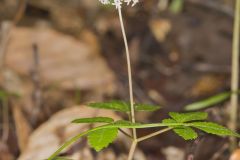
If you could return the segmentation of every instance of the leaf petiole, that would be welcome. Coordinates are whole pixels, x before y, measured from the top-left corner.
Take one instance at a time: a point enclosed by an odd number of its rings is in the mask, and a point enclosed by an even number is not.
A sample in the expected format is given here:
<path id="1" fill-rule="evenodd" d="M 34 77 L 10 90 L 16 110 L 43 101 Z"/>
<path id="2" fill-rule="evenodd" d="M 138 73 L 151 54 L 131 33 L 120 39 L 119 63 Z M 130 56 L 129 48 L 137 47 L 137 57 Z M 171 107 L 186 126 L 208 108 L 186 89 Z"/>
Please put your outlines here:
<path id="1" fill-rule="evenodd" d="M 133 137 L 129 134 L 120 128 L 118 130 L 122 133 L 127 137 L 131 139 L 133 139 Z"/>
<path id="2" fill-rule="evenodd" d="M 141 142 L 145 140 L 149 139 L 163 133 L 168 131 L 174 128 L 167 127 L 169 128 L 162 129 L 153 133 L 147 135 L 139 138 L 138 137 L 137 142 Z"/>

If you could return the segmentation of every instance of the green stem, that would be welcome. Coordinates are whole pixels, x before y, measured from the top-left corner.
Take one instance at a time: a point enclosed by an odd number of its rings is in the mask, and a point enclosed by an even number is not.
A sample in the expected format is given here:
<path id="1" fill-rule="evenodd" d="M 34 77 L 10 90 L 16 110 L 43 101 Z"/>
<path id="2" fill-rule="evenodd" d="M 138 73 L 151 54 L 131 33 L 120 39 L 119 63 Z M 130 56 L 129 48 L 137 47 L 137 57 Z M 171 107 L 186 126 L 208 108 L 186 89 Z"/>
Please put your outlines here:
<path id="1" fill-rule="evenodd" d="M 232 71 L 231 86 L 231 90 L 232 92 L 236 92 L 238 91 L 239 75 L 239 40 L 240 22 L 240 0 L 236 0 L 235 21 L 234 19 L 233 41 L 232 58 Z M 238 102 L 238 94 L 232 94 L 231 97 L 231 102 L 230 119 L 230 123 L 229 125 L 230 129 L 235 131 L 237 128 Z M 231 138 L 231 143 L 230 148 L 233 149 L 237 146 L 236 142 L 236 138 Z"/>
<path id="2" fill-rule="evenodd" d="M 162 129 L 156 132 L 150 134 L 137 139 L 137 142 L 141 142 L 145 140 L 149 139 L 163 133 L 168 131 L 172 129 L 173 128 L 164 128 L 166 129 Z"/>
<path id="3" fill-rule="evenodd" d="M 86 131 L 77 135 L 73 137 L 67 141 L 55 152 L 46 160 L 52 160 L 58 156 L 61 151 L 68 147 L 72 144 L 79 140 L 80 138 L 86 135 L 93 130 L 89 130 L 87 131 Z"/>
<path id="4" fill-rule="evenodd" d="M 127 137 L 131 139 L 132 141 L 133 137 L 126 132 L 120 128 L 118 130 L 122 133 Z"/>
<path id="5" fill-rule="evenodd" d="M 172 129 L 173 128 L 164 128 L 166 129 L 162 129 L 158 131 L 142 137 L 135 140 L 133 140 L 129 153 L 128 158 L 128 160 L 132 160 L 134 155 L 134 153 L 136 149 L 138 143 L 151 138 L 163 133 L 168 131 Z"/>

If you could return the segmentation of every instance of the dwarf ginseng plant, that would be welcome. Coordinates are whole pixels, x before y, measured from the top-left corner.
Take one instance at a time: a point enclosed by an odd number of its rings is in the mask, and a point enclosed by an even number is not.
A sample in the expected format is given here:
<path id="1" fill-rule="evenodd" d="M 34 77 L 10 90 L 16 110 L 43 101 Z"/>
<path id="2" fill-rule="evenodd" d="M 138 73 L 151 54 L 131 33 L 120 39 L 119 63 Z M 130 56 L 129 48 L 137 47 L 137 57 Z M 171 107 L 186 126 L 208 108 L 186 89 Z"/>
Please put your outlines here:
<path id="1" fill-rule="evenodd" d="M 107 117 L 82 118 L 71 121 L 77 124 L 85 123 L 94 124 L 99 124 L 99 126 L 83 132 L 71 138 L 67 141 L 54 153 L 47 160 L 66 160 L 69 158 L 58 157 L 59 153 L 77 141 L 81 138 L 85 136 L 88 138 L 89 145 L 97 151 L 99 151 L 106 147 L 116 139 L 119 132 L 121 132 L 125 135 L 129 137 L 132 143 L 128 156 L 128 160 L 133 160 L 134 152 L 138 143 L 163 133 L 172 130 L 181 137 L 185 140 L 192 140 L 197 138 L 198 134 L 195 130 L 200 130 L 207 133 L 216 135 L 221 136 L 227 136 L 240 137 L 240 135 L 237 133 L 216 123 L 210 122 L 207 121 L 208 114 L 204 112 L 197 112 L 183 113 L 169 112 L 169 118 L 163 120 L 159 123 L 137 123 L 135 120 L 135 111 L 156 111 L 161 107 L 150 105 L 140 104 L 134 103 L 133 94 L 132 80 L 131 65 L 128 46 L 122 15 L 121 8 L 124 3 L 129 4 L 135 5 L 139 0 L 100 0 L 101 3 L 106 4 L 111 4 L 115 5 L 118 12 L 126 51 L 127 65 L 128 69 L 129 89 L 130 103 L 121 101 L 115 101 L 99 103 L 92 103 L 87 106 L 99 109 L 108 109 L 120 112 L 123 112 L 129 115 L 129 121 L 123 120 L 115 120 L 111 118 Z M 159 131 L 150 134 L 142 137 L 138 137 L 136 130 L 140 128 L 159 128 Z M 216 103 L 216 101 L 221 101 L 225 99 L 225 94 L 223 97 L 211 99 L 202 104 L 205 108 L 205 103 L 210 105 Z M 122 130 L 127 128 L 131 129 L 132 133 L 131 135 Z M 227 98 L 231 93 L 227 93 Z"/>

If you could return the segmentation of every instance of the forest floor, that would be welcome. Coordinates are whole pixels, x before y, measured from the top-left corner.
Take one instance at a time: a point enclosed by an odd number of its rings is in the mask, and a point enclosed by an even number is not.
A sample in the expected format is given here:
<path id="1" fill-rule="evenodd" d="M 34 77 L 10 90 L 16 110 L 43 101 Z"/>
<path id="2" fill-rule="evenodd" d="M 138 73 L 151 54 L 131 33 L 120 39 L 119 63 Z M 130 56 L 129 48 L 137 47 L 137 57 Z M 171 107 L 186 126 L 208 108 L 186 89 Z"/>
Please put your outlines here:
<path id="1" fill-rule="evenodd" d="M 115 99 L 128 101 L 128 81 L 124 46 L 116 10 L 112 7 L 104 7 L 96 2 L 85 0 L 80 2 L 72 0 L 65 1 L 31 0 L 27 5 L 25 15 L 18 25 L 11 29 L 11 35 L 5 57 L 5 67 L 1 70 L 0 85 L 3 90 L 19 95 L 18 99 L 15 95 L 9 96 L 9 104 L 2 103 L 2 108 L 7 107 L 10 111 L 10 127 L 7 140 L 0 143 L 0 160 L 23 159 L 29 154 L 54 149 L 68 137 L 79 130 L 66 129 L 68 123 L 56 124 L 61 117 L 67 121 L 77 116 L 75 110 L 70 110 L 74 106 L 81 106 L 93 101 L 106 101 Z M 232 3 L 218 1 L 186 0 L 181 12 L 173 14 L 169 9 L 159 11 L 158 0 L 147 0 L 133 8 L 125 7 L 123 12 L 127 35 L 132 59 L 134 96 L 136 102 L 155 104 L 162 106 L 159 111 L 152 113 L 137 113 L 137 121 L 146 122 L 158 122 L 167 117 L 167 113 L 171 111 L 183 111 L 183 107 L 187 104 L 229 89 L 230 85 L 233 12 Z M 184 160 L 188 154 L 194 154 L 196 160 L 227 160 L 230 154 L 228 150 L 228 139 L 203 134 L 195 141 L 185 142 L 171 132 L 141 143 L 139 147 L 139 154 L 143 160 Z M 87 157 L 102 160 L 108 159 L 115 160 L 122 151 L 126 153 L 127 149 L 122 149 L 120 144 L 115 144 L 101 156 L 97 156 L 95 152 L 85 147 L 86 142 L 83 140 L 66 152 L 65 155 L 76 156 L 78 152 Z M 228 109 L 228 102 L 207 109 L 210 115 L 210 119 L 226 126 L 228 118 L 226 113 Z M 15 7 L 14 1 L 0 2 L 0 19 L 3 24 L 13 16 Z M 41 134 L 48 137 L 45 143 L 43 137 L 38 140 L 30 138 Z M 139 136 L 153 131 L 151 129 L 137 131 Z M 36 147 L 34 152 L 31 147 L 38 143 L 44 148 Z M 90 111 L 86 115 L 95 116 L 96 112 Z M 84 106 L 80 112 L 89 111 Z M 104 157 L 105 153 L 115 158 Z M 127 118 L 119 114 L 113 116 Z M 0 129 L 4 132 L 4 125 L 5 121 Z M 56 123 L 52 118 L 55 113 Z M 61 133 L 63 127 L 66 131 Z M 66 114 L 67 118 L 61 112 Z M 48 129 L 45 133 L 41 133 Z"/>

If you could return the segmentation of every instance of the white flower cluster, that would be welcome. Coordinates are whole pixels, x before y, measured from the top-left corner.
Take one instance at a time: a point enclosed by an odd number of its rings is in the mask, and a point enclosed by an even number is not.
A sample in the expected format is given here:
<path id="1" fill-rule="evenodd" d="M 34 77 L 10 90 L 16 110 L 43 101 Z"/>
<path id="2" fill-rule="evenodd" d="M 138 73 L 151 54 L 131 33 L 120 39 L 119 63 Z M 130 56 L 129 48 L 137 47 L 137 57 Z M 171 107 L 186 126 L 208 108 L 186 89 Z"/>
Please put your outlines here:
<path id="1" fill-rule="evenodd" d="M 124 2 L 128 4 L 126 5 L 132 4 L 133 7 L 137 2 L 138 4 L 139 0 L 98 0 L 103 4 L 110 4 L 115 5 L 117 9 L 121 8 L 121 7 Z"/>

